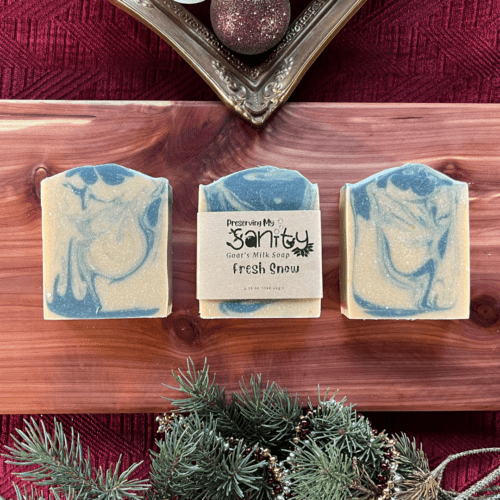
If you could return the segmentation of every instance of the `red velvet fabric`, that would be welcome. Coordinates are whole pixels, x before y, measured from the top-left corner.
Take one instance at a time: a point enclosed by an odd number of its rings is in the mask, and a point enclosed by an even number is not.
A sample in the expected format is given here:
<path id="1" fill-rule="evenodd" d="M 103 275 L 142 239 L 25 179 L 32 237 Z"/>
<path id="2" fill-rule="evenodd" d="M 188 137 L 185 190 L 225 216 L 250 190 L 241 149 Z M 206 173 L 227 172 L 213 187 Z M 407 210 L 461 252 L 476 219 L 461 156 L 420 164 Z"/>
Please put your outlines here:
<path id="1" fill-rule="evenodd" d="M 420 102 L 496 102 L 500 100 L 500 60 L 498 36 L 500 5 L 497 0 L 369 0 L 330 44 L 309 70 L 291 97 L 291 101 Z M 0 99 L 88 99 L 217 100 L 216 96 L 196 73 L 163 41 L 140 23 L 104 0 L 0 0 Z"/>
<path id="2" fill-rule="evenodd" d="M 492 103 L 500 101 L 500 4 L 497 0 L 368 0 L 365 4 L 311 67 L 291 97 L 290 101 L 417 102 Z M 216 96 L 202 80 L 168 45 L 139 23 L 104 0 L 0 0 L 0 99 L 141 100 L 217 100 Z M 393 413 L 369 414 L 375 427 L 393 432 L 405 431 L 421 442 L 433 468 L 450 454 L 474 448 L 500 446 L 500 412 L 414 413 Z M 146 460 L 136 473 L 136 477 L 146 478 L 149 464 L 148 450 L 153 448 L 156 435 L 155 415 L 149 414 L 121 415 L 58 415 L 58 419 L 68 429 L 72 426 L 80 433 L 84 447 L 89 446 L 94 454 L 95 464 L 106 467 L 122 454 L 125 467 L 136 461 Z M 500 455 L 488 455 L 464 459 L 451 465 L 445 474 L 444 487 L 462 490 L 500 465 Z M 0 445 L 11 445 L 14 429 L 23 427 L 23 415 L 2 415 L 0 419 Z M 0 495 L 14 497 L 11 472 L 15 469 L 0 456 Z M 53 415 L 35 416 L 51 427 Z"/>

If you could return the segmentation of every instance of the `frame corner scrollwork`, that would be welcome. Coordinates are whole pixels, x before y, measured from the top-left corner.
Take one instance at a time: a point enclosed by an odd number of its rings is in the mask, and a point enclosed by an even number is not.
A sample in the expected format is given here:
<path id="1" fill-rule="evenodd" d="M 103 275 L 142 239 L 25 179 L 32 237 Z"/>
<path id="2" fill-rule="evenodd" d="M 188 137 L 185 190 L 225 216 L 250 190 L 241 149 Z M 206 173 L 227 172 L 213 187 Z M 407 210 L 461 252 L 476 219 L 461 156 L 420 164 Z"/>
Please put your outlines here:
<path id="1" fill-rule="evenodd" d="M 218 40 L 214 33 L 205 26 L 184 7 L 173 0 L 108 0 L 113 4 L 133 16 L 157 33 L 183 57 L 211 87 L 224 103 L 248 122 L 256 126 L 263 126 L 282 104 L 286 101 L 309 67 L 331 40 L 366 0 L 312 0 L 310 4 L 290 26 L 280 43 L 271 51 L 262 64 L 252 67 L 248 66 Z"/>

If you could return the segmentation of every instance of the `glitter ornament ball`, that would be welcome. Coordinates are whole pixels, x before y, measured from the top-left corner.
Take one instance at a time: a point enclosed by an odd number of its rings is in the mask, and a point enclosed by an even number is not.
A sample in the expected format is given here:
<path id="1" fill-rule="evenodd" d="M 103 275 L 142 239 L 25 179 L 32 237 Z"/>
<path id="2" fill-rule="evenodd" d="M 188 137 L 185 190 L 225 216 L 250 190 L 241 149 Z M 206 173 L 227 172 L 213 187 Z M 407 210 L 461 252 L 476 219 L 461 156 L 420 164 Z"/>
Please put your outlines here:
<path id="1" fill-rule="evenodd" d="M 216 35 L 224 45 L 238 53 L 249 55 L 259 54 L 272 48 L 282 39 L 288 27 L 290 20 L 290 0 L 212 0 L 210 11 L 212 26 Z"/>

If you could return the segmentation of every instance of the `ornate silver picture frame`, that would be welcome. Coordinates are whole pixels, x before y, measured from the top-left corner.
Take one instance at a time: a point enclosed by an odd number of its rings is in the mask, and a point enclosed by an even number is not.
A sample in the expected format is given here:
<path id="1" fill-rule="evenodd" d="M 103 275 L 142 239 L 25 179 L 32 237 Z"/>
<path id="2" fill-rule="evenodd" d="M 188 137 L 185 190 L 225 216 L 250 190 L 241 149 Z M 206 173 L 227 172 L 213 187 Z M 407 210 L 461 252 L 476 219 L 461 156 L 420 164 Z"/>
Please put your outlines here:
<path id="1" fill-rule="evenodd" d="M 263 63 L 256 66 L 249 66 L 218 40 L 215 34 L 180 4 L 172 0 L 108 0 L 113 4 L 139 20 L 155 32 L 168 43 L 194 68 L 225 104 L 246 120 L 256 126 L 263 126 L 274 112 L 285 102 L 310 66 L 328 44 L 366 0 L 313 0 L 290 26 L 281 42 L 271 51 Z"/>

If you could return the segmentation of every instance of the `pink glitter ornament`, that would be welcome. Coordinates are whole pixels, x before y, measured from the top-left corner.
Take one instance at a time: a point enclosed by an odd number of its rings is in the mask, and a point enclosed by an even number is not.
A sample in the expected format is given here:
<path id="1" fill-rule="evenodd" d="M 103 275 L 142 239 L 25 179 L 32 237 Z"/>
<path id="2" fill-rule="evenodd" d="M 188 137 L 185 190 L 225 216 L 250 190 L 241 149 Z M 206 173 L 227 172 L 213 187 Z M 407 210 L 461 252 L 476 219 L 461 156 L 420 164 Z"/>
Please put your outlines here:
<path id="1" fill-rule="evenodd" d="M 290 22 L 290 0 L 212 0 L 210 11 L 212 26 L 216 35 L 224 45 L 238 53 L 249 55 L 254 55 L 267 51 L 278 43 L 284 35 Z"/>

